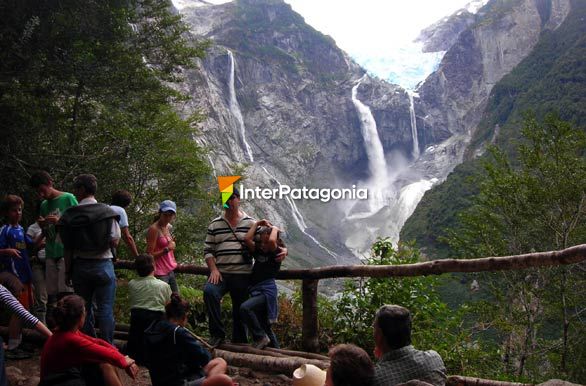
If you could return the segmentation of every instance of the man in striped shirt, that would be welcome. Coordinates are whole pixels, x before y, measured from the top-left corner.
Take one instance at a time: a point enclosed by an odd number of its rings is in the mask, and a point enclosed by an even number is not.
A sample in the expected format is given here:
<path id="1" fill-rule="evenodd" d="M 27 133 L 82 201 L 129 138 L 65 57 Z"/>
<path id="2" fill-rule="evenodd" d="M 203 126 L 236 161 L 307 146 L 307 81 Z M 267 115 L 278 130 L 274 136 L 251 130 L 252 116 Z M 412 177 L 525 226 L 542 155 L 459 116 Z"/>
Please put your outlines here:
<path id="1" fill-rule="evenodd" d="M 228 200 L 224 214 L 214 219 L 208 227 L 204 251 L 206 264 L 210 270 L 210 275 L 204 289 L 204 301 L 206 305 L 209 320 L 210 344 L 215 347 L 222 343 L 225 338 L 225 331 L 221 316 L 221 308 L 220 303 L 223 296 L 229 292 L 232 300 L 232 314 L 233 320 L 232 343 L 247 343 L 246 331 L 240 317 L 240 305 L 247 300 L 250 277 L 252 270 L 252 260 L 242 255 L 246 247 L 242 244 L 244 237 L 256 220 L 240 210 L 240 195 L 238 189 L 234 188 L 233 194 Z M 278 256 L 282 261 L 288 253 L 285 247 Z"/>

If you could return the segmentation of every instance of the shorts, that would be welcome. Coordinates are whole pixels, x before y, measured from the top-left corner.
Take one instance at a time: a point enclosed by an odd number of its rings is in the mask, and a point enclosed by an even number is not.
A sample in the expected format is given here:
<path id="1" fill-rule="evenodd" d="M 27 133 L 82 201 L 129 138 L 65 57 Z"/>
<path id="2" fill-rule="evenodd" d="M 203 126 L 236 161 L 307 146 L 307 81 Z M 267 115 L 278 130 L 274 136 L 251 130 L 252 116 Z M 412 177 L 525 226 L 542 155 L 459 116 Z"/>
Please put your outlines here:
<path id="1" fill-rule="evenodd" d="M 65 264 L 64 258 L 52 259 L 54 258 L 47 258 L 46 263 L 45 278 L 47 293 L 50 296 L 54 296 L 58 295 L 62 293 L 73 293 L 73 288 L 66 285 L 66 281 Z"/>
<path id="2" fill-rule="evenodd" d="M 24 289 L 21 292 L 18 296 L 16 296 L 17 299 L 22 305 L 25 309 L 30 310 L 34 303 L 33 290 L 32 286 L 29 282 L 28 284 L 23 284 Z"/>

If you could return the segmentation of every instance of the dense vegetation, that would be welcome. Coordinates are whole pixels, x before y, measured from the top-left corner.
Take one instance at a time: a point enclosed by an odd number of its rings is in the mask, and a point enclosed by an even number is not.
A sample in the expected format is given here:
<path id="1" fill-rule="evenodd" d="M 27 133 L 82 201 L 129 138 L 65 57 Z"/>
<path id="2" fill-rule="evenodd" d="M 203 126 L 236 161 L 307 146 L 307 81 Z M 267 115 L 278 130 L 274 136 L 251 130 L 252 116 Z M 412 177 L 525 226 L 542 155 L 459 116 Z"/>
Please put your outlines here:
<path id="1" fill-rule="evenodd" d="M 0 161 L 2 168 L 0 179 L 0 194 L 12 193 L 26 196 L 25 225 L 34 218 L 34 195 L 28 186 L 29 175 L 39 169 L 45 169 L 53 175 L 58 188 L 66 190 L 73 177 L 82 172 L 95 174 L 99 182 L 98 198 L 107 202 L 113 190 L 126 189 L 134 195 L 134 202 L 129 209 L 132 231 L 142 240 L 142 233 L 157 208 L 156 203 L 165 198 L 176 200 L 186 211 L 180 214 L 177 230 L 182 236 L 180 256 L 195 249 L 194 231 L 209 218 L 209 200 L 205 187 L 209 185 L 209 169 L 203 161 L 203 150 L 194 142 L 196 116 L 183 119 L 173 110 L 173 104 L 185 97 L 173 89 L 173 83 L 181 80 L 181 67 L 194 65 L 194 59 L 203 55 L 207 43 L 191 41 L 180 16 L 171 14 L 168 3 L 154 0 L 108 1 L 84 1 L 66 0 L 51 2 L 27 1 L 3 1 L 0 7 L 3 22 L 0 26 L 0 123 Z M 206 220 L 199 220 L 198 213 Z"/>

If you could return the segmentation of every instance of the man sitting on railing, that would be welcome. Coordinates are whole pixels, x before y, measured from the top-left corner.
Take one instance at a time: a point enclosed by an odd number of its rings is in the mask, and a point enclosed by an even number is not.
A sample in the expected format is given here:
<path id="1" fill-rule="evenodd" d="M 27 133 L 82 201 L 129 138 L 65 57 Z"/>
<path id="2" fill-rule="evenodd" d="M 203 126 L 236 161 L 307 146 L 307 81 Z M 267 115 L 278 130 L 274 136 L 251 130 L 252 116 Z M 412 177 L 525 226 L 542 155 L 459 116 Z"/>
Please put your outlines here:
<path id="1" fill-rule="evenodd" d="M 433 350 L 427 351 L 416 350 L 411 344 L 411 318 L 409 310 L 397 305 L 385 305 L 378 310 L 375 317 L 374 325 L 375 355 L 379 360 L 375 367 L 375 386 L 392 386 L 414 380 L 420 380 L 438 386 L 444 386 L 446 381 L 445 366 L 439 354 Z"/>

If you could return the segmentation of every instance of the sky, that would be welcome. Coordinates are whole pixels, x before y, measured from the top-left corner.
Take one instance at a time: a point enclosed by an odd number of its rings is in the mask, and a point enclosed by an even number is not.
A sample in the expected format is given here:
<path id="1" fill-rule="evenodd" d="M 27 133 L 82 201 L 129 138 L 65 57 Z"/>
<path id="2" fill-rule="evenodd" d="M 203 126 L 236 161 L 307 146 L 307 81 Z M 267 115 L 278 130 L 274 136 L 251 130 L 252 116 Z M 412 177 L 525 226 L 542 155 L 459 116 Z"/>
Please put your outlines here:
<path id="1" fill-rule="evenodd" d="M 413 43 L 419 32 L 426 27 L 466 6 L 473 0 L 286 0 L 285 1 L 297 12 L 302 15 L 307 23 L 319 31 L 332 37 L 340 48 L 344 50 L 371 74 L 398 84 L 409 89 L 415 89 L 417 84 L 436 68 L 444 53 L 420 54 L 421 45 Z M 172 0 L 178 8 L 190 3 L 190 0 Z M 213 3 L 224 3 L 226 0 L 206 0 Z M 474 0 L 483 4 L 488 0 Z"/>

